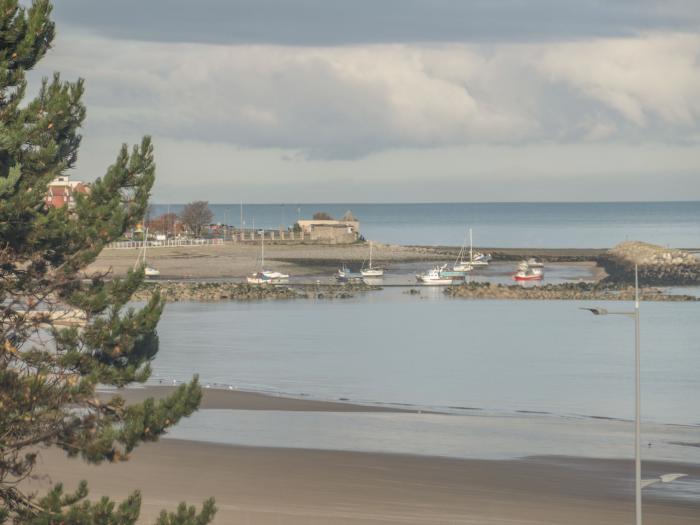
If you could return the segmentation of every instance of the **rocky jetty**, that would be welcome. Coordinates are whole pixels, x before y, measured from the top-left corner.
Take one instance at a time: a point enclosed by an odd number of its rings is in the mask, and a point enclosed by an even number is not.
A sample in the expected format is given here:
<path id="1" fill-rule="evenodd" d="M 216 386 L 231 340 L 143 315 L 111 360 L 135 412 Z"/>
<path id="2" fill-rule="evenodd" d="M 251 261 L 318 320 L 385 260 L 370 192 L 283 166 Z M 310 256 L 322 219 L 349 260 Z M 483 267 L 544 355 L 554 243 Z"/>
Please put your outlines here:
<path id="1" fill-rule="evenodd" d="M 458 298 L 475 299 L 543 300 L 621 300 L 630 301 L 634 299 L 634 287 L 629 286 L 603 285 L 599 283 L 567 283 L 554 285 L 550 284 L 541 286 L 525 287 L 518 285 L 510 285 L 494 284 L 486 282 L 473 282 L 457 286 L 446 287 L 444 293 L 449 296 Z M 641 288 L 640 293 L 640 299 L 644 301 L 699 301 L 696 297 L 688 295 L 674 295 L 668 294 L 657 288 Z"/>
<path id="2" fill-rule="evenodd" d="M 691 253 L 676 249 L 665 248 L 657 245 L 634 241 L 619 244 L 598 258 L 598 264 L 603 267 L 608 275 L 605 281 L 609 283 L 634 283 L 634 265 L 638 266 L 640 285 L 662 286 L 667 285 L 700 285 L 700 260 Z"/>
<path id="3" fill-rule="evenodd" d="M 344 299 L 353 297 L 355 292 L 363 292 L 380 289 L 363 283 L 342 285 L 309 285 L 298 287 L 285 286 L 255 285 L 245 283 L 225 282 L 191 282 L 162 281 L 144 283 L 143 287 L 134 295 L 134 300 L 147 300 L 153 291 L 158 290 L 167 302 L 193 301 L 198 302 L 208 302 L 232 300 L 243 301 L 298 299 L 308 298 L 319 299 Z"/>

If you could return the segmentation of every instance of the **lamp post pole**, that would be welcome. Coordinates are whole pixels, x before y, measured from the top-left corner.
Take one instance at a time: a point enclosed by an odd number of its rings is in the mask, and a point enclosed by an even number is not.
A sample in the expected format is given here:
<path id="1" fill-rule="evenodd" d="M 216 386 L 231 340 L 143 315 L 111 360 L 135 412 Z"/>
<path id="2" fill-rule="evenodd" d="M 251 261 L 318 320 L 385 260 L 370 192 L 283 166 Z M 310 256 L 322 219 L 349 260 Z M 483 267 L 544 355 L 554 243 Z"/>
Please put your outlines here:
<path id="1" fill-rule="evenodd" d="M 611 312 L 604 308 L 581 308 L 591 312 L 595 315 L 621 315 L 629 317 L 633 319 L 635 324 L 635 332 L 634 336 L 635 340 L 635 511 L 636 525 L 642 525 L 642 516 L 641 493 L 642 486 L 641 473 L 640 438 L 641 428 L 641 390 L 640 371 L 641 367 L 640 348 L 640 314 L 639 291 L 638 266 L 635 264 L 635 288 L 634 311 L 629 311 Z"/>
<path id="2" fill-rule="evenodd" d="M 635 503 L 636 525 L 642 525 L 641 490 L 641 467 L 640 444 L 641 396 L 641 392 L 640 371 L 641 367 L 640 346 L 640 314 L 639 301 L 638 268 L 635 264 L 635 306 L 634 310 L 635 332 Z"/>

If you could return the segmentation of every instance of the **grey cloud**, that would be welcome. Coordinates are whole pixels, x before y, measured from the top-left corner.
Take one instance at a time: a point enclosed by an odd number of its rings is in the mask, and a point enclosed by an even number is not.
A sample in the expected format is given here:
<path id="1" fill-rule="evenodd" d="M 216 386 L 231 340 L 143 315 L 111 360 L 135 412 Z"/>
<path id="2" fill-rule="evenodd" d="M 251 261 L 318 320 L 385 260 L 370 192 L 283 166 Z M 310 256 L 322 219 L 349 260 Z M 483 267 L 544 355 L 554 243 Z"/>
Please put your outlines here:
<path id="1" fill-rule="evenodd" d="M 470 144 L 522 144 L 543 141 L 682 141 L 686 136 L 698 137 L 700 74 L 694 64 L 700 56 L 700 37 L 670 34 L 619 40 L 529 45 L 385 45 L 338 47 L 221 46 L 198 44 L 173 44 L 118 41 L 96 37 L 64 38 L 38 75 L 59 69 L 69 78 L 84 74 L 87 81 L 90 132 L 131 134 L 135 129 L 174 139 L 225 143 L 245 148 L 277 148 L 296 151 L 311 159 L 352 159 L 388 149 L 441 147 Z M 673 83 L 657 81 L 664 78 L 675 78 Z"/>
<path id="2" fill-rule="evenodd" d="M 612 2 L 605 0 L 472 0 L 360 0 L 344 1 L 322 0 L 131 0 L 59 0 L 54 11 L 59 23 L 83 28 L 111 38 L 151 41 L 235 44 L 248 43 L 294 45 L 330 45 L 403 42 L 536 41 L 593 37 L 630 36 L 641 32 L 662 30 L 695 31 L 700 27 L 700 10 L 694 0 L 620 0 Z"/>

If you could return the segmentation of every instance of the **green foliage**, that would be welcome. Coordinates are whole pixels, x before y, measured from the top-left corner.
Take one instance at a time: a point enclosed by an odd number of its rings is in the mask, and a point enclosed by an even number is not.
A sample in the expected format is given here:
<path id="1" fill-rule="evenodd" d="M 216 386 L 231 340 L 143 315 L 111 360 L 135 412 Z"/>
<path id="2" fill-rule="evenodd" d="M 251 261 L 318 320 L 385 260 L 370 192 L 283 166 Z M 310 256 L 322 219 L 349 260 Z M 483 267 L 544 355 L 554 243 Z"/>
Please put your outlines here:
<path id="1" fill-rule="evenodd" d="M 65 82 L 56 73 L 51 80 L 45 78 L 36 98 L 25 102 L 26 75 L 50 48 L 54 33 L 49 0 L 35 0 L 29 8 L 20 7 L 17 0 L 0 0 L 0 305 L 0 522 L 40 524 L 133 524 L 138 517 L 141 499 L 138 491 L 118 505 L 105 498 L 91 503 L 85 483 L 67 495 L 59 483 L 42 499 L 22 493 L 17 483 L 33 474 L 39 446 L 60 447 L 69 455 L 94 463 L 123 461 L 142 442 L 153 441 L 198 407 L 202 393 L 196 378 L 165 399 L 128 406 L 119 395 L 106 400 L 96 397 L 97 385 L 123 386 L 148 380 L 151 362 L 158 350 L 157 326 L 164 304 L 157 292 L 139 310 L 130 306 L 131 296 L 144 280 L 143 270 L 128 273 L 125 278 L 108 280 L 106 275 L 85 275 L 85 269 L 108 243 L 119 238 L 143 218 L 156 172 L 152 145 L 148 136 L 130 150 L 124 145 L 104 176 L 92 183 L 89 195 L 78 195 L 74 207 L 51 208 L 45 204 L 48 183 L 74 166 L 81 138 L 78 132 L 85 117 L 83 81 Z M 183 505 L 174 513 L 161 516 L 159 524 L 208 524 L 214 513 L 213 502 L 207 501 L 200 514 Z"/>

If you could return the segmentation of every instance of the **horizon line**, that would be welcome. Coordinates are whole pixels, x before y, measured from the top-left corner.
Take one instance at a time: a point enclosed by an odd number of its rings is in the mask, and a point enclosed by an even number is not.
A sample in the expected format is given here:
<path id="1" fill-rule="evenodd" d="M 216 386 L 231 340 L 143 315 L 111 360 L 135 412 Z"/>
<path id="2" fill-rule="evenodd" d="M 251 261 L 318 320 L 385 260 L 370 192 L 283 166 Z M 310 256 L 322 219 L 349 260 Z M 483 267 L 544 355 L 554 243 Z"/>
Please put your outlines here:
<path id="1" fill-rule="evenodd" d="M 296 206 L 309 205 L 413 205 L 417 204 L 422 205 L 449 204 L 473 204 L 477 205 L 484 204 L 668 204 L 681 203 L 685 204 L 694 203 L 700 204 L 700 200 L 692 199 L 687 200 L 627 200 L 623 201 L 619 200 L 601 201 L 523 201 L 393 201 L 389 202 L 385 201 L 356 202 L 350 201 L 316 201 L 300 202 L 292 201 L 282 202 L 278 201 L 270 202 L 247 202 L 243 201 L 235 202 L 214 202 L 206 200 L 209 205 L 227 205 L 231 206 L 250 205 L 291 205 Z M 185 205 L 189 202 L 152 202 L 151 205 Z M 200 201 L 206 199 L 195 199 Z"/>

